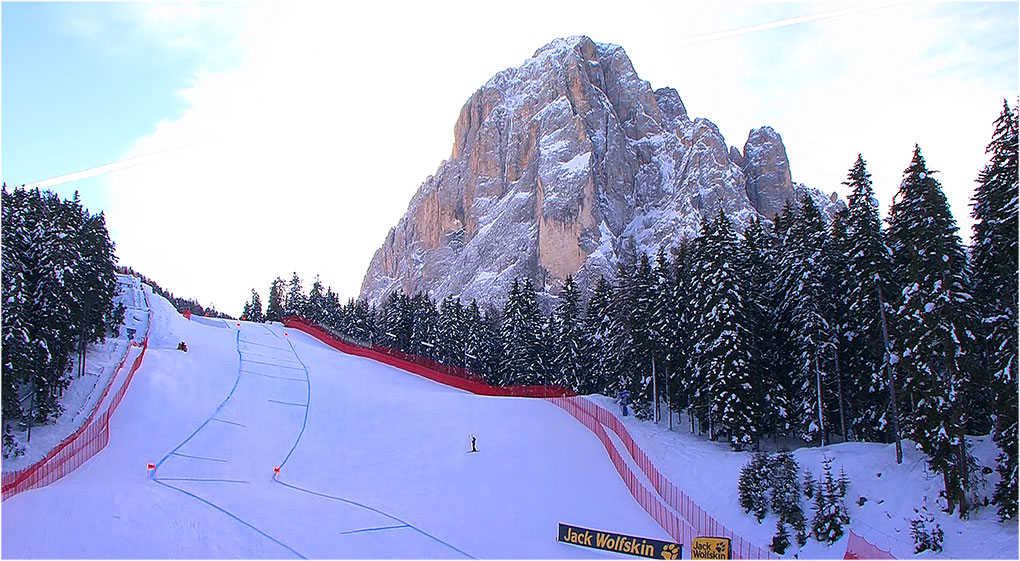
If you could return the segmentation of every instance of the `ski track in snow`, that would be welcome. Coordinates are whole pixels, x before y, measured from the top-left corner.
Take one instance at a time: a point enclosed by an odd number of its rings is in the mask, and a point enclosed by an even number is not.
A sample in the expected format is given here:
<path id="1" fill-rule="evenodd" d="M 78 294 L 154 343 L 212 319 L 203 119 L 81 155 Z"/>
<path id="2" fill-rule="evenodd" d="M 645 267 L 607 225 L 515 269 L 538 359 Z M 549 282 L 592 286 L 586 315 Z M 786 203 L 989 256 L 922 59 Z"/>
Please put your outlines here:
<path id="1" fill-rule="evenodd" d="M 237 328 L 236 343 L 238 358 L 238 368 L 234 386 L 223 401 L 205 421 L 187 438 L 156 463 L 157 474 L 168 460 L 180 457 L 185 462 L 189 459 L 227 463 L 233 460 L 221 457 L 230 455 L 211 451 L 215 458 L 185 454 L 177 451 L 190 443 L 214 420 L 244 428 L 249 428 L 243 424 L 218 418 L 222 409 L 235 399 L 235 394 L 245 375 L 250 374 L 270 378 L 305 382 L 305 403 L 297 403 L 280 399 L 266 399 L 271 403 L 302 407 L 305 411 L 298 434 L 279 466 L 281 472 L 298 446 L 307 426 L 311 392 L 311 384 L 306 366 L 291 342 L 287 340 L 287 348 L 253 340 L 254 334 L 245 334 L 245 339 L 240 338 L 245 331 Z M 284 548 L 299 558 L 308 558 L 291 545 L 271 535 L 264 529 L 248 521 L 251 517 L 249 513 L 239 512 L 224 507 L 204 495 L 208 494 L 208 488 L 189 490 L 166 482 L 197 482 L 201 483 L 250 484 L 250 480 L 201 477 L 159 477 L 154 477 L 155 482 L 193 498 L 221 512 Z M 470 559 L 477 559 L 454 546 L 389 513 L 344 497 L 335 496 L 283 482 L 274 473 L 272 481 L 288 489 L 328 499 L 376 513 L 398 524 L 343 530 L 336 535 L 343 536 L 367 532 L 410 529 Z M 291 364 L 298 363 L 304 375 L 302 379 L 247 372 L 242 369 L 245 362 L 254 362 L 245 358 L 247 354 L 265 359 L 276 359 L 277 362 L 257 362 L 282 369 L 297 369 Z M 260 354 L 245 351 L 241 344 L 278 350 L 290 356 Z M 238 409 L 258 409 L 256 404 L 241 404 Z M 345 506 L 337 505 L 336 510 L 342 510 Z M 270 333 L 279 338 L 270 328 Z M 283 390 L 284 395 L 292 395 Z M 196 472 L 203 473 L 200 467 Z"/>

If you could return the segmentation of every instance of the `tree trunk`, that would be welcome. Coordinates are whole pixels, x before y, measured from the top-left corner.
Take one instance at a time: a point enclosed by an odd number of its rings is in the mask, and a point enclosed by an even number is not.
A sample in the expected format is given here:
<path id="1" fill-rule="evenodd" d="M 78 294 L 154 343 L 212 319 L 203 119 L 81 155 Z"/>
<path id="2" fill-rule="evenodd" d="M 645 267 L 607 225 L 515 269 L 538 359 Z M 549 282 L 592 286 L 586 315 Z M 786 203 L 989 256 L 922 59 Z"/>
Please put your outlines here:
<path id="1" fill-rule="evenodd" d="M 890 346 L 882 292 L 880 286 L 876 285 L 876 289 L 879 300 L 882 331 L 885 353 L 883 361 L 887 372 L 889 382 L 891 411 L 897 464 L 902 464 L 902 450 L 898 417 L 898 409 L 896 391 L 895 375 L 893 367 L 890 361 L 892 354 Z"/>
<path id="2" fill-rule="evenodd" d="M 838 391 L 839 412 L 840 418 L 842 441 L 847 442 L 847 434 L 844 409 L 844 397 L 842 379 L 839 362 L 837 349 L 834 340 L 833 353 L 834 357 L 835 373 L 837 381 Z"/>
<path id="3" fill-rule="evenodd" d="M 815 357 L 816 375 L 817 402 L 818 408 L 818 416 L 820 427 L 820 436 L 821 446 L 825 446 L 827 444 L 825 434 L 823 403 L 821 379 L 821 372 L 817 354 Z"/>

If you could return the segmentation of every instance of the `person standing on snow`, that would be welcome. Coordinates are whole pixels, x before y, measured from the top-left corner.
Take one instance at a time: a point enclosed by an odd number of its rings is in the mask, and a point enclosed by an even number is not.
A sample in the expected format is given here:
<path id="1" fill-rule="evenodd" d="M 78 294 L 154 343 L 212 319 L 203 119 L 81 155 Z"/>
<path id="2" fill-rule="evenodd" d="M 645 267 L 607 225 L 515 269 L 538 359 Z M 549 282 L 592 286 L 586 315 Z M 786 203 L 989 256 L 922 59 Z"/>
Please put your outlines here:
<path id="1" fill-rule="evenodd" d="M 623 416 L 628 416 L 628 406 L 629 402 L 630 394 L 628 390 L 621 390 L 617 395 L 617 397 L 621 406 Z"/>

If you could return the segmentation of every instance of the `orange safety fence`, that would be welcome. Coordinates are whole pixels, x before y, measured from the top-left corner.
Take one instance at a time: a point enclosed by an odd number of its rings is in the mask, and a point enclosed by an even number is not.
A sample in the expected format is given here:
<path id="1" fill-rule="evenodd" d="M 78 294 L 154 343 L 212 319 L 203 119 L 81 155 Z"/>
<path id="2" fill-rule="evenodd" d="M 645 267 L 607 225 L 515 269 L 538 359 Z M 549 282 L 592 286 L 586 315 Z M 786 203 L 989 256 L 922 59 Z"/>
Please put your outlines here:
<path id="1" fill-rule="evenodd" d="M 109 443 L 109 426 L 110 418 L 122 400 L 135 374 L 142 364 L 148 342 L 148 328 L 146 336 L 141 344 L 132 343 L 90 414 L 81 427 L 64 439 L 40 460 L 28 467 L 14 472 L 4 473 L 2 477 L 2 501 L 24 491 L 48 485 L 60 479 L 73 471 L 104 448 Z M 97 411 L 109 393 L 114 381 L 121 372 L 131 354 L 131 347 L 138 347 L 142 350 L 134 359 L 124 381 L 114 396 L 106 410 L 97 416 Z M 151 324 L 151 311 L 148 319 Z"/>

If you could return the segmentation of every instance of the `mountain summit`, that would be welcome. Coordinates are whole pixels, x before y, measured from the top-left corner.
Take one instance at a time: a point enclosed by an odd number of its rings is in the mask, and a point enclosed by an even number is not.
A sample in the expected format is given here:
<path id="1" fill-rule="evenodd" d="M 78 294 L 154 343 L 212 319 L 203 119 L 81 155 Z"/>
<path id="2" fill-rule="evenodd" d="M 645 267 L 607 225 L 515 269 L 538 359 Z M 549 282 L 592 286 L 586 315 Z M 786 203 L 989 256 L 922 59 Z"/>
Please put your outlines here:
<path id="1" fill-rule="evenodd" d="M 782 138 L 768 126 L 751 131 L 742 151 L 728 147 L 715 124 L 703 118 L 690 118 L 677 92 L 672 87 L 655 90 L 638 76 L 623 48 L 581 36 L 553 40 L 518 67 L 499 72 L 469 98 L 456 122 L 452 155 L 419 188 L 404 215 L 374 255 L 363 283 L 361 296 L 377 303 L 398 287 L 409 293 L 424 291 L 438 299 L 450 294 L 486 302 L 503 296 L 514 277 L 529 277 L 540 292 L 556 293 L 568 273 L 584 284 L 600 275 L 615 279 L 617 264 L 642 252 L 653 254 L 697 233 L 702 215 L 722 208 L 740 230 L 754 215 L 772 219 L 786 201 L 810 193 L 822 209 L 831 213 L 841 202 L 793 182 Z"/>

